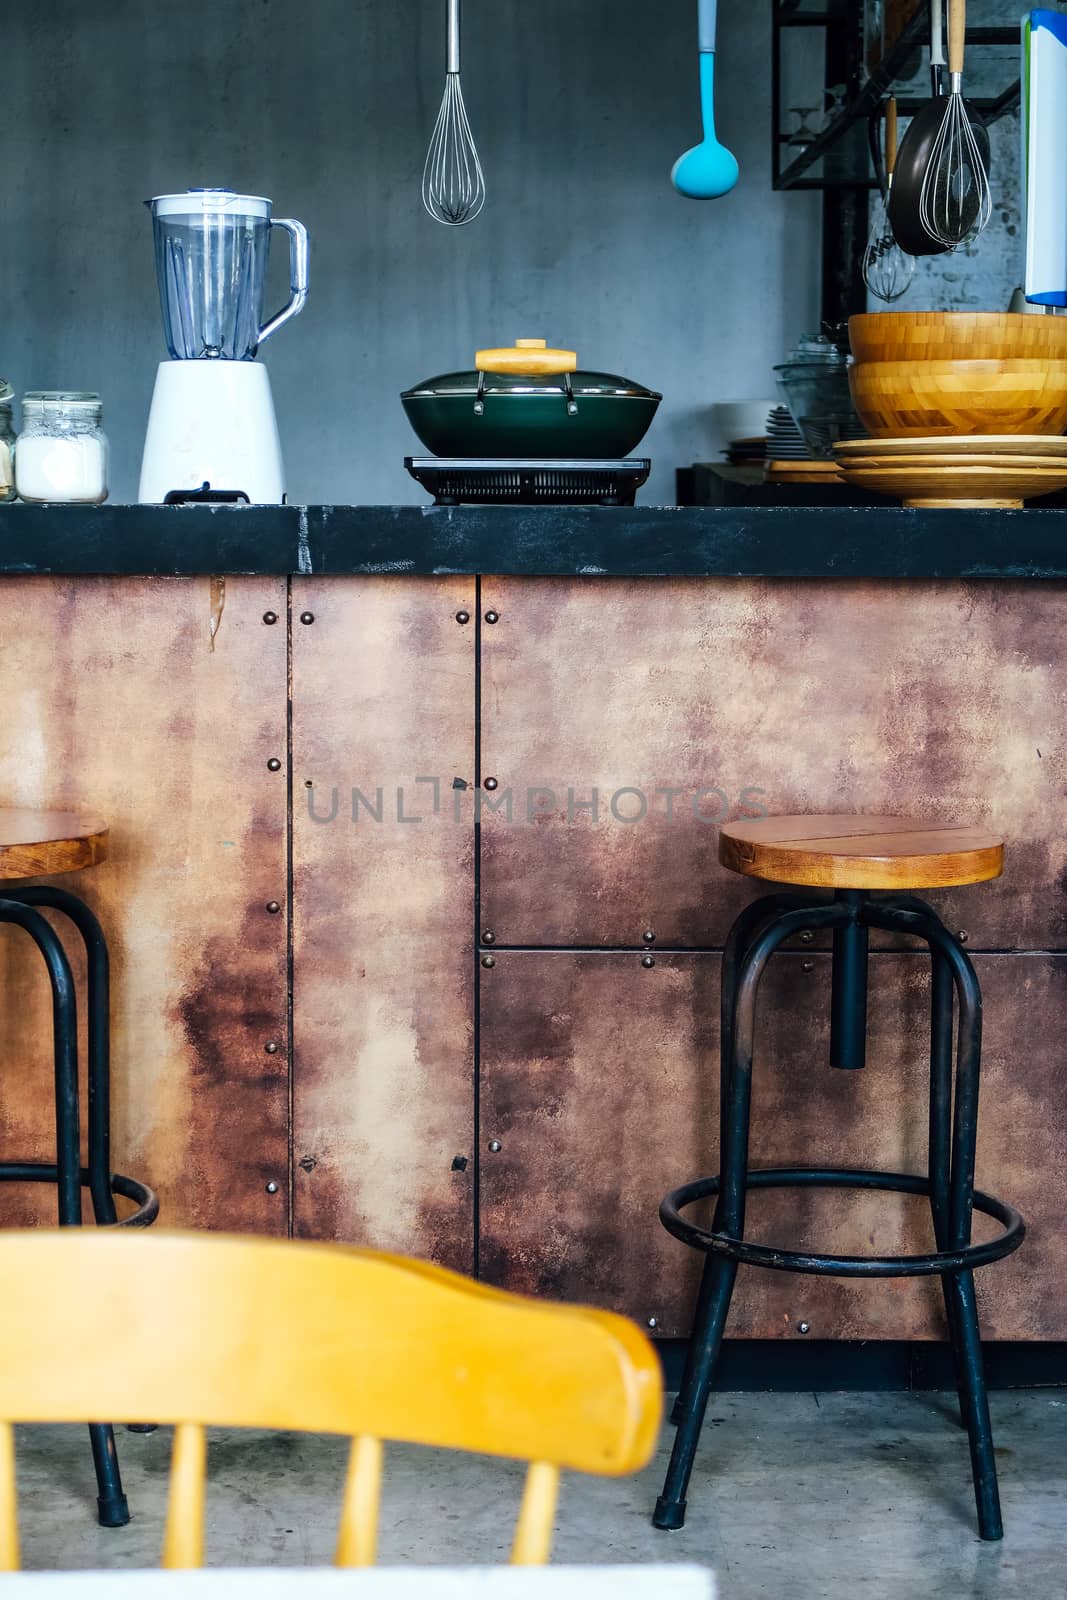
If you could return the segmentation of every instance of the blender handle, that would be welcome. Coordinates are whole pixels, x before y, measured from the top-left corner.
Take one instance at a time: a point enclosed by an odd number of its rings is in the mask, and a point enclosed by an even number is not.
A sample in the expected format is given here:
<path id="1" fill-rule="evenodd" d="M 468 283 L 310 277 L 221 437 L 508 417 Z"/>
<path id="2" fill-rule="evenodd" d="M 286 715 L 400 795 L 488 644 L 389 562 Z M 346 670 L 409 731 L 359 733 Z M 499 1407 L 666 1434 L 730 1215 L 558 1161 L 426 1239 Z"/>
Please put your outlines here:
<path id="1" fill-rule="evenodd" d="M 283 325 L 302 310 L 307 299 L 309 279 L 309 253 L 307 228 L 295 219 L 271 219 L 270 228 L 281 228 L 289 234 L 290 252 L 290 298 L 287 304 L 260 328 L 258 339 L 260 345 Z"/>

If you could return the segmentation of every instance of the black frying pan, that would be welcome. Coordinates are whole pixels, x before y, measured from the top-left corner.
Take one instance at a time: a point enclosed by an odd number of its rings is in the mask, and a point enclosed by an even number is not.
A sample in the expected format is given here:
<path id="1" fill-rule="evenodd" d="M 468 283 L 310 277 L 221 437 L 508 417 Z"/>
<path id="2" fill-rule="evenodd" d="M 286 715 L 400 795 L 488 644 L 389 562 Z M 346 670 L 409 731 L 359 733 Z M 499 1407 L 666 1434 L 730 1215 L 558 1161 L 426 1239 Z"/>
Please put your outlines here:
<path id="1" fill-rule="evenodd" d="M 914 256 L 945 254 L 950 247 L 932 237 L 922 225 L 920 214 L 921 191 L 932 151 L 945 115 L 947 98 L 942 96 L 930 100 L 913 118 L 900 144 L 888 205 L 888 216 L 895 237 L 902 250 Z M 967 107 L 976 140 L 988 172 L 990 152 L 988 131 L 972 109 Z M 970 227 L 978 218 L 979 198 L 976 190 L 965 202 L 964 215 Z"/>

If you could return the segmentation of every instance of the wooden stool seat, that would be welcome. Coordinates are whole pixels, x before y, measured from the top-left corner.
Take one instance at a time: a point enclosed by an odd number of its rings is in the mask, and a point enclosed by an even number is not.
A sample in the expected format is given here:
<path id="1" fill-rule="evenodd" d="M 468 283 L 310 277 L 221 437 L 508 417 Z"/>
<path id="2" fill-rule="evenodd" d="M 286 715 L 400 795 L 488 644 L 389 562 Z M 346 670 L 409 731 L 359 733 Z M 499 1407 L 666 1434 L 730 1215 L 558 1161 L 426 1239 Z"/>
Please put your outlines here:
<path id="1" fill-rule="evenodd" d="M 1003 868 L 1003 841 L 981 829 L 891 816 L 799 815 L 724 823 L 720 831 L 719 858 L 722 865 L 737 873 L 781 883 L 836 889 L 913 889 L 947 887 L 988 881 L 1001 875 Z"/>
<path id="2" fill-rule="evenodd" d="M 0 880 L 10 881 L 73 871 L 91 866 L 105 859 L 107 854 L 108 827 L 102 821 L 65 812 L 7 808 L 0 808 Z"/>

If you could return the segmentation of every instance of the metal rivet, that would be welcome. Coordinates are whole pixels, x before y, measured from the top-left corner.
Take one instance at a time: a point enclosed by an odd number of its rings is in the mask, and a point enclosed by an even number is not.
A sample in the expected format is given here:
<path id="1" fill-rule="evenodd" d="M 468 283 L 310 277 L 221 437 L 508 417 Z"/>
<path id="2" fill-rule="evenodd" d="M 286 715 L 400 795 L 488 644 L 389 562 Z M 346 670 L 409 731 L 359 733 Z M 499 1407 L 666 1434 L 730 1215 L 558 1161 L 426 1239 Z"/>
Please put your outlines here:
<path id="1" fill-rule="evenodd" d="M 462 1155 L 458 1155 L 453 1158 L 451 1166 L 451 1170 L 458 1172 L 462 1172 L 466 1170 L 468 1165 L 468 1158 Z"/>
<path id="2" fill-rule="evenodd" d="M 485 614 L 485 619 L 486 623 L 491 625 L 496 624 L 499 619 L 499 614 L 493 610 L 488 610 Z"/>
<path id="3" fill-rule="evenodd" d="M 301 1169 L 307 1173 L 312 1172 L 317 1164 L 316 1160 L 313 1156 L 307 1155 L 300 1159 L 298 1164 Z"/>
<path id="4" fill-rule="evenodd" d="M 810 1330 L 810 1323 L 803 1321 L 797 1324 L 797 1332 L 805 1336 Z"/>
<path id="5" fill-rule="evenodd" d="M 309 611 L 305 611 L 300 614 L 300 622 L 304 625 L 310 625 L 314 622 L 315 618 L 313 613 Z"/>
<path id="6" fill-rule="evenodd" d="M 267 625 L 272 625 L 276 623 L 278 619 L 277 614 L 272 611 L 268 611 L 263 614 L 263 622 Z"/>
<path id="7" fill-rule="evenodd" d="M 281 908 L 279 901 L 273 900 L 266 904 L 265 908 L 269 914 L 278 914 Z"/>
<path id="8" fill-rule="evenodd" d="M 485 968 L 490 969 L 495 966 L 495 957 L 491 955 L 486 955 L 482 957 L 481 965 Z"/>
<path id="9" fill-rule="evenodd" d="M 465 610 L 460 610 L 455 615 L 455 620 L 462 625 L 466 625 L 470 620 L 470 613 Z"/>
<path id="10" fill-rule="evenodd" d="M 282 764 L 279 758 L 270 758 L 267 763 L 268 770 L 272 772 L 276 772 L 280 770 Z"/>
<path id="11" fill-rule="evenodd" d="M 278 1042 L 271 1040 L 266 1042 L 264 1046 L 265 1052 L 271 1055 L 277 1054 L 279 1049 Z"/>
<path id="12" fill-rule="evenodd" d="M 647 1326 L 651 1329 L 656 1329 L 658 1326 L 658 1319 L 654 1316 L 650 1316 L 647 1320 Z"/>
<path id="13" fill-rule="evenodd" d="M 812 960 L 804 960 L 802 963 L 802 971 L 808 973 L 813 972 L 815 964 Z"/>
<path id="14" fill-rule="evenodd" d="M 495 791 L 498 787 L 498 779 L 494 777 L 489 777 L 484 780 L 483 788 L 490 792 Z"/>
<path id="15" fill-rule="evenodd" d="M 812 942 L 814 935 L 812 929 L 806 929 L 801 932 L 799 936 L 802 943 L 809 944 Z"/>
<path id="16" fill-rule="evenodd" d="M 488 1146 L 489 1153 L 499 1153 L 502 1149 L 501 1141 L 494 1139 L 489 1141 Z"/>
<path id="17" fill-rule="evenodd" d="M 491 930 L 484 930 L 481 941 L 485 945 L 493 945 L 495 942 L 495 933 Z"/>
<path id="18" fill-rule="evenodd" d="M 646 954 L 642 959 L 642 966 L 645 968 L 653 968 L 655 965 L 655 957 L 650 954 Z"/>
<path id="19" fill-rule="evenodd" d="M 643 940 L 646 944 L 651 944 L 655 942 L 656 936 L 654 930 L 649 929 L 644 931 L 642 936 Z"/>
<path id="20" fill-rule="evenodd" d="M 276 1181 L 272 1180 L 266 1184 L 266 1192 L 273 1195 L 277 1193 L 279 1189 L 279 1185 Z"/>
<path id="21" fill-rule="evenodd" d="M 967 930 L 960 930 L 957 935 L 958 941 L 962 944 L 967 944 L 969 937 Z"/>

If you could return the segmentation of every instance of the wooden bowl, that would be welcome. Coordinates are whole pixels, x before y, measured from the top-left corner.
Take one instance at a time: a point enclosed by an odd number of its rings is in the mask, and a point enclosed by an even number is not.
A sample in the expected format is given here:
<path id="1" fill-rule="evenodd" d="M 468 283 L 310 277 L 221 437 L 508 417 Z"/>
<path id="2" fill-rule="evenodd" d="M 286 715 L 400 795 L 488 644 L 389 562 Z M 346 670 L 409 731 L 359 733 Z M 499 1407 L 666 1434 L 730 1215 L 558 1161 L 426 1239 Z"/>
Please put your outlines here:
<path id="1" fill-rule="evenodd" d="M 875 437 L 944 436 L 963 434 L 1062 434 L 1067 426 L 1067 359 L 1042 359 L 881 362 L 856 363 L 848 370 L 855 409 L 869 434 Z"/>
<path id="2" fill-rule="evenodd" d="M 1067 318 L 1029 314 L 989 312 L 901 312 L 874 313 L 854 316 L 849 321 L 851 349 L 856 361 L 1007 360 L 1046 356 L 1055 359 L 1067 359 Z"/>

